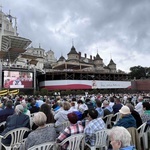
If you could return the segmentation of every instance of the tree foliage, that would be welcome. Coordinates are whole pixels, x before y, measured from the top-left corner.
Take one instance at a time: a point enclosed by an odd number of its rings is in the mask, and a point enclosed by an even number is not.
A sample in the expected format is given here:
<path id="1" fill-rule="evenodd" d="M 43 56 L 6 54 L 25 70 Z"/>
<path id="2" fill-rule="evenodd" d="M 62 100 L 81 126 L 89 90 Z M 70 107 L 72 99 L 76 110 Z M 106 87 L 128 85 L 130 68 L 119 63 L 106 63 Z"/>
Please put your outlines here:
<path id="1" fill-rule="evenodd" d="M 149 67 L 135 66 L 130 68 L 130 73 L 129 74 L 131 77 L 131 79 L 145 79 L 150 77 L 150 67 Z"/>

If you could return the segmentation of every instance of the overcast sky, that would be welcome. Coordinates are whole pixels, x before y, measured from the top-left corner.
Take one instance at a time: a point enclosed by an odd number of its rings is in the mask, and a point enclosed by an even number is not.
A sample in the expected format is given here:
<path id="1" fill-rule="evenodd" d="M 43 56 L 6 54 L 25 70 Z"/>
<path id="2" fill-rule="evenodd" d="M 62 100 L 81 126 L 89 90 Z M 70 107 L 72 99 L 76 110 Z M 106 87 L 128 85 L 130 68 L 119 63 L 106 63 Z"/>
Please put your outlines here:
<path id="1" fill-rule="evenodd" d="M 29 38 L 32 42 L 32 47 L 39 47 L 40 42 L 41 47 L 47 51 L 51 49 L 53 50 L 57 59 L 62 55 L 67 59 L 67 54 L 70 50 L 72 46 L 72 39 L 77 52 L 82 52 L 82 57 L 86 52 L 88 57 L 90 57 L 90 55 L 95 56 L 98 52 L 106 66 L 112 57 L 117 66 L 117 68 L 126 72 L 129 72 L 129 68 L 135 66 L 140 65 L 144 67 L 150 67 L 150 0 L 0 0 L 0 4 L 3 6 L 2 10 L 7 14 L 11 9 L 11 15 L 17 18 L 19 36 Z"/>

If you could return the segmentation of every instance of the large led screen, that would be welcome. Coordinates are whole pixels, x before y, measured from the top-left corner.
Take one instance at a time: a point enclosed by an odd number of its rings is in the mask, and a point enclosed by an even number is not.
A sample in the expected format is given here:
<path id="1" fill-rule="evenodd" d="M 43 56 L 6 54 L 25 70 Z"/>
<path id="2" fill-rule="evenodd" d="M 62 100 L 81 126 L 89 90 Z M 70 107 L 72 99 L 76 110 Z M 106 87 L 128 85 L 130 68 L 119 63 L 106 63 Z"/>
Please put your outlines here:
<path id="1" fill-rule="evenodd" d="M 31 72 L 25 72 L 19 71 L 21 72 L 17 71 L 4 71 L 3 87 L 6 88 L 32 88 L 33 86 L 33 73 Z"/>

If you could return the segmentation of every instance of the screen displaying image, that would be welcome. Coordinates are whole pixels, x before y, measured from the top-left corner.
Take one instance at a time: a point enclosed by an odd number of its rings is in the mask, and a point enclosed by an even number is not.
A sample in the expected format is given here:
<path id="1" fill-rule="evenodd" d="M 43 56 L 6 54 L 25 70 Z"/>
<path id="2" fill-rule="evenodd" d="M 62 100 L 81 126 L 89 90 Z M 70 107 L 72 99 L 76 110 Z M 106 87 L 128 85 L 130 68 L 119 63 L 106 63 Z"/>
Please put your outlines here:
<path id="1" fill-rule="evenodd" d="M 4 78 L 3 82 L 4 80 L 3 87 L 6 88 L 32 88 L 33 86 L 33 73 L 29 72 L 25 72 L 13 71 L 4 71 Z"/>

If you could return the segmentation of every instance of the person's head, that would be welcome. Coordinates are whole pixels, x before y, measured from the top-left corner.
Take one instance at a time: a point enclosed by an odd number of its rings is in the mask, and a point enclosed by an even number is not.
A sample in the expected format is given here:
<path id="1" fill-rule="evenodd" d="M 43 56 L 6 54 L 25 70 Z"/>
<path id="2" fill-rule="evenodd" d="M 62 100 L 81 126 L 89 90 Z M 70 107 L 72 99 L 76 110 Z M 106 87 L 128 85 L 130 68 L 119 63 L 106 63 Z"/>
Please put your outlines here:
<path id="1" fill-rule="evenodd" d="M 115 98 L 115 102 L 116 104 L 120 104 L 121 102 L 120 98 Z"/>
<path id="2" fill-rule="evenodd" d="M 109 100 L 110 102 L 114 102 L 114 97 L 110 97 Z"/>
<path id="3" fill-rule="evenodd" d="M 25 110 L 27 107 L 27 105 L 25 101 L 21 102 L 21 104 L 24 108 Z"/>
<path id="4" fill-rule="evenodd" d="M 150 103 L 148 102 L 143 102 L 142 105 L 143 105 L 143 109 L 146 110 L 150 110 Z"/>
<path id="5" fill-rule="evenodd" d="M 91 119 L 89 120 L 96 119 L 98 116 L 98 111 L 94 109 L 89 109 L 88 111 L 88 115 Z"/>
<path id="6" fill-rule="evenodd" d="M 76 97 L 72 98 L 72 101 L 76 102 L 76 98 L 74 98 Z"/>
<path id="7" fill-rule="evenodd" d="M 109 105 L 109 101 L 105 100 L 103 102 L 103 106 L 106 107 Z"/>
<path id="8" fill-rule="evenodd" d="M 49 110 L 51 109 L 49 105 L 45 103 L 41 105 L 40 110 L 40 111 L 45 113 L 47 115 L 48 113 L 49 115 L 51 111 Z"/>
<path id="9" fill-rule="evenodd" d="M 88 110 L 85 110 L 82 115 L 82 119 L 86 119 L 88 116 Z"/>
<path id="10" fill-rule="evenodd" d="M 125 105 L 129 107 L 131 114 L 134 110 L 134 106 L 130 103 L 126 103 L 127 104 Z"/>
<path id="11" fill-rule="evenodd" d="M 33 122 L 38 126 L 44 126 L 46 123 L 47 119 L 46 115 L 42 112 L 39 112 L 35 114 L 33 118 Z"/>
<path id="12" fill-rule="evenodd" d="M 110 139 L 111 143 L 110 143 L 112 146 L 114 150 L 118 149 L 119 150 L 120 148 L 130 146 L 131 140 L 131 136 L 127 129 L 123 127 L 119 126 L 115 126 L 117 127 L 114 127 L 108 131 L 108 135 Z"/>
<path id="13" fill-rule="evenodd" d="M 102 104 L 100 100 L 96 100 L 96 103 L 97 107 L 101 107 Z"/>
<path id="14" fill-rule="evenodd" d="M 120 110 L 118 111 L 121 113 L 122 117 L 127 115 L 131 114 L 131 112 L 128 106 L 122 106 Z"/>
<path id="15" fill-rule="evenodd" d="M 13 101 L 11 100 L 7 100 L 6 103 L 6 107 L 8 108 L 12 108 L 13 104 Z"/>
<path id="16" fill-rule="evenodd" d="M 143 96 L 140 95 L 138 98 L 138 102 L 142 102 L 143 100 Z"/>
<path id="17" fill-rule="evenodd" d="M 71 107 L 69 102 L 64 102 L 63 105 L 63 109 L 65 110 L 69 110 L 70 108 Z"/>
<path id="18" fill-rule="evenodd" d="M 31 105 L 32 107 L 36 105 L 36 100 L 33 99 L 31 102 Z"/>
<path id="19" fill-rule="evenodd" d="M 20 104 L 18 105 L 16 105 L 15 110 L 16 114 L 22 114 L 24 110 L 24 107 Z"/>
<path id="20" fill-rule="evenodd" d="M 68 116 L 68 120 L 71 122 L 69 123 L 76 124 L 78 120 L 78 116 L 73 112 L 72 113 L 68 113 L 67 118 Z"/>
<path id="21" fill-rule="evenodd" d="M 75 102 L 73 101 L 70 103 L 73 108 L 75 106 Z"/>
<path id="22" fill-rule="evenodd" d="M 83 101 L 82 100 L 78 100 L 77 104 L 78 103 L 79 104 L 83 104 Z"/>

